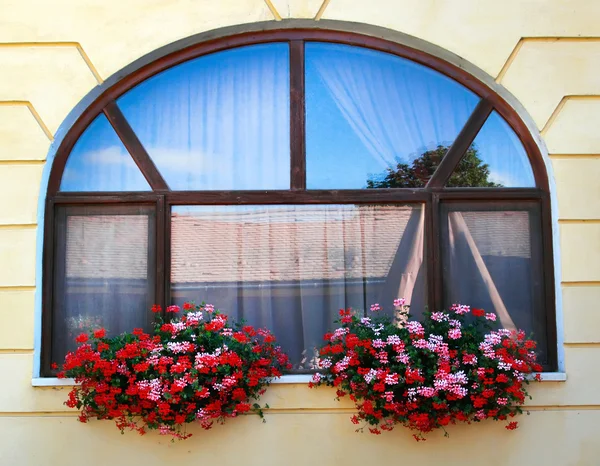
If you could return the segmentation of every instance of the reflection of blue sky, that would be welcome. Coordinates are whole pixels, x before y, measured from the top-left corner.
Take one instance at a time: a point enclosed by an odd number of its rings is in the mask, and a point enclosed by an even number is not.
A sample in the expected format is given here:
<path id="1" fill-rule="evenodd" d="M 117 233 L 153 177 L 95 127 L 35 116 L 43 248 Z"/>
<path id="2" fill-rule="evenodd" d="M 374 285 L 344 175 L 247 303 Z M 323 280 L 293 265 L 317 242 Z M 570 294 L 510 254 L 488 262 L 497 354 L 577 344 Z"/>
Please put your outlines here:
<path id="1" fill-rule="evenodd" d="M 364 188 L 370 175 L 380 176 L 387 167 L 393 167 L 398 161 L 410 164 L 414 159 L 427 150 L 452 143 L 474 109 L 479 99 L 471 92 L 451 79 L 421 65 L 389 54 L 357 47 L 337 44 L 306 43 L 307 164 L 307 188 Z"/>
<path id="2" fill-rule="evenodd" d="M 137 86 L 119 99 L 118 104 L 170 187 L 177 190 L 227 189 L 289 189 L 289 52 L 286 44 L 275 43 L 243 47 L 201 57 L 167 70 Z M 364 188 L 369 177 L 378 176 L 399 161 L 410 163 L 423 152 L 439 145 L 450 145 L 477 104 L 478 98 L 459 84 L 435 71 L 392 55 L 366 49 L 337 44 L 306 43 L 307 185 L 309 189 Z M 150 188 L 105 117 L 101 114 L 86 130 L 75 146 L 67 162 L 61 186 L 62 191 L 144 191 Z M 481 157 L 490 167 L 492 180 L 507 186 L 533 186 L 533 175 L 522 144 L 504 120 L 493 112 L 475 141 Z"/>
<path id="3" fill-rule="evenodd" d="M 67 160 L 60 187 L 61 191 L 149 191 L 150 187 L 104 115 L 100 114 L 87 128 L 77 142 Z"/>
<path id="4" fill-rule="evenodd" d="M 288 189 L 290 175 L 289 146 L 289 56 L 287 44 L 273 43 L 238 48 L 197 58 L 165 71 L 137 86 L 119 99 L 118 104 L 155 163 L 172 189 Z"/>
<path id="5" fill-rule="evenodd" d="M 490 174 L 489 180 L 507 187 L 535 187 L 535 182 L 531 166 L 526 152 L 519 138 L 508 124 L 495 110 L 487 120 L 474 141 L 475 146 L 481 159 L 489 166 Z"/>

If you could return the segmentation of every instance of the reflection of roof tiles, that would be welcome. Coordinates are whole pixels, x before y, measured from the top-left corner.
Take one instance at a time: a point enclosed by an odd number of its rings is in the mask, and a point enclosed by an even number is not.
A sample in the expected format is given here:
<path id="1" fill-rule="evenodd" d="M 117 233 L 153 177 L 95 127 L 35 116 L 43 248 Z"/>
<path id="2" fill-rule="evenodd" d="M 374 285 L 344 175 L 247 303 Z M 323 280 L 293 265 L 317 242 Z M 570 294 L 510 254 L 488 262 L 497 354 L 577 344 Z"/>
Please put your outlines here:
<path id="1" fill-rule="evenodd" d="M 281 206 L 235 212 L 174 214 L 172 220 L 171 276 L 174 283 L 274 282 L 329 279 L 376 278 L 386 277 L 411 213 L 408 207 L 375 206 L 329 210 L 319 206 L 299 208 Z M 148 271 L 148 218 L 144 216 L 120 215 L 69 216 L 67 220 L 66 273 L 68 278 L 99 278 L 146 279 Z M 527 212 L 461 212 L 481 256 L 503 256 L 530 257 L 529 216 Z"/>
<path id="2" fill-rule="evenodd" d="M 386 206 L 333 210 L 315 206 L 311 208 L 279 207 L 257 208 L 250 211 L 211 213 L 174 214 L 172 220 L 171 276 L 173 283 L 250 281 L 254 282 L 335 279 L 386 276 L 411 213 L 410 208 Z M 361 255 L 364 248 L 365 260 Z"/>
<path id="3" fill-rule="evenodd" d="M 66 264 L 66 274 L 68 278 L 115 278 L 138 279 L 147 277 L 148 251 L 148 217 L 139 215 L 103 215 L 99 216 L 67 216 Z"/>
<path id="4" fill-rule="evenodd" d="M 518 257 L 531 258 L 530 231 L 530 217 L 528 212 L 524 211 L 478 211 L 461 213 L 479 252 L 483 256 L 491 256 Z"/>

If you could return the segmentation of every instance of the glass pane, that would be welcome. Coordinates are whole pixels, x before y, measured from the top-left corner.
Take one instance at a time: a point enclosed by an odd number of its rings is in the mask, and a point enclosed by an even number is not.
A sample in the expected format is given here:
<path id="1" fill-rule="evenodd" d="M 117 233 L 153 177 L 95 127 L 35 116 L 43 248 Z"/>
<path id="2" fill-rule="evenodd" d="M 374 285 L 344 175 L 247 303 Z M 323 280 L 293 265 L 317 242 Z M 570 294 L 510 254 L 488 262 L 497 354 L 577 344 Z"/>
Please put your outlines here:
<path id="1" fill-rule="evenodd" d="M 201 57 L 169 69 L 145 81 L 118 99 L 118 104 L 159 170 L 171 188 L 175 190 L 219 190 L 290 189 L 289 57 L 288 44 L 272 43 L 238 48 Z"/>
<path id="2" fill-rule="evenodd" d="M 443 218 L 442 241 L 445 304 L 462 303 L 497 314 L 499 327 L 510 329 L 522 329 L 532 334 L 539 343 L 543 362 L 546 349 L 546 320 L 542 304 L 543 282 L 540 221 L 538 206 L 499 206 L 497 210 L 480 204 L 464 205 L 443 205 Z"/>
<path id="3" fill-rule="evenodd" d="M 92 328 L 104 327 L 111 336 L 140 327 L 150 330 L 151 314 L 149 310 L 153 303 L 155 284 L 155 259 L 154 255 L 155 231 L 155 215 L 152 207 L 100 207 L 91 206 L 87 207 L 56 207 L 56 245 L 54 270 L 52 360 L 58 362 L 62 361 L 66 352 L 75 349 L 74 337 Z"/>
<path id="4" fill-rule="evenodd" d="M 493 111 L 463 158 L 447 183 L 447 187 L 535 187 L 534 175 L 526 152 L 519 138 L 509 125 L 497 112 Z"/>
<path id="5" fill-rule="evenodd" d="M 77 141 L 67 160 L 60 186 L 60 191 L 147 191 L 151 189 L 144 177 L 108 121 L 104 115 L 100 114 L 92 122 Z"/>
<path id="6" fill-rule="evenodd" d="M 243 318 L 252 325 L 270 328 L 293 360 L 295 370 L 312 370 L 317 347 L 321 344 L 324 333 L 330 330 L 340 308 L 350 307 L 362 310 L 374 303 L 379 303 L 390 313 L 394 297 L 405 296 L 417 310 L 424 307 L 423 212 L 421 207 L 393 205 L 361 206 L 356 205 L 282 206 L 212 206 L 174 207 L 172 211 L 171 264 L 172 300 L 179 305 L 186 300 L 203 301 L 213 304 L 235 319 Z"/>
<path id="7" fill-rule="evenodd" d="M 306 43 L 306 83 L 307 185 L 309 189 L 421 187 L 427 183 L 449 145 L 453 142 L 477 104 L 478 97 L 455 81 L 426 67 L 390 54 L 342 44 Z"/>

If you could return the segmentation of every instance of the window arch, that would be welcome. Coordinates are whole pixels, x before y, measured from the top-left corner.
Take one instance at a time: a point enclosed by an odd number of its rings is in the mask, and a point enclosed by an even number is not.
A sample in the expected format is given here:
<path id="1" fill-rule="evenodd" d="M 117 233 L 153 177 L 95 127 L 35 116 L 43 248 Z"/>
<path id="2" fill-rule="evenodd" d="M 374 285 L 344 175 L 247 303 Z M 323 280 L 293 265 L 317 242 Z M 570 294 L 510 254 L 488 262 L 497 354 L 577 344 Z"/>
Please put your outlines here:
<path id="1" fill-rule="evenodd" d="M 83 112 L 59 146 L 48 183 L 44 251 L 42 375 L 51 375 L 50 362 L 62 359 L 79 329 L 102 324 L 111 334 L 151 325 L 151 304 L 167 305 L 189 299 L 210 301 L 231 315 L 271 328 L 294 360 L 296 372 L 311 371 L 315 347 L 341 307 L 366 308 L 375 301 L 385 305 L 400 294 L 408 298 L 417 316 L 427 306 L 435 309 L 459 301 L 498 312 L 502 326 L 525 328 L 539 341 L 546 370 L 556 369 L 556 338 L 549 189 L 541 154 L 521 119 L 500 96 L 461 69 L 438 58 L 398 44 L 357 34 L 300 29 L 238 35 L 191 46 L 163 57 L 126 76 L 104 92 Z"/>

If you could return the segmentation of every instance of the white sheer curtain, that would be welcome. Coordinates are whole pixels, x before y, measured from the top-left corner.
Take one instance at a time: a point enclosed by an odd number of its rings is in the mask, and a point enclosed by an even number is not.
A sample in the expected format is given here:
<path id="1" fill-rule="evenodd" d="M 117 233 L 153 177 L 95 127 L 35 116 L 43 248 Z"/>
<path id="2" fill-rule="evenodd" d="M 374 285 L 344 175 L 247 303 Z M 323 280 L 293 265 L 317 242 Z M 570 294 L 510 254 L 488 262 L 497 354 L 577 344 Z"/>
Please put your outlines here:
<path id="1" fill-rule="evenodd" d="M 509 329 L 521 328 L 530 333 L 544 328 L 544 315 L 536 315 L 541 292 L 540 269 L 541 252 L 539 243 L 532 243 L 531 238 L 539 238 L 539 222 L 534 210 L 473 210 L 446 208 L 444 213 L 447 229 L 443 230 L 443 253 L 445 298 L 448 304 L 460 302 L 498 314 L 498 326 Z M 544 348 L 545 333 L 538 333 L 534 335 L 540 344 L 540 348 Z"/>
<path id="2" fill-rule="evenodd" d="M 314 68 L 325 84 L 341 113 L 372 156 L 383 167 L 393 167 L 398 161 L 410 163 L 424 151 L 434 149 L 439 145 L 451 144 L 475 107 L 478 98 L 465 88 L 441 74 L 409 61 L 387 54 L 360 48 L 336 44 L 308 43 L 306 47 L 307 69 Z M 307 93 L 309 93 L 311 75 L 310 70 L 307 79 Z"/>
<path id="3" fill-rule="evenodd" d="M 178 207 L 173 209 L 172 226 L 172 295 L 178 304 L 188 299 L 209 301 L 233 317 L 246 319 L 251 324 L 271 328 L 291 356 L 297 370 L 310 369 L 316 346 L 320 345 L 324 333 L 331 330 L 339 309 L 351 307 L 362 311 L 377 301 L 390 313 L 393 299 L 401 295 L 422 303 L 424 293 L 422 275 L 407 269 L 406 264 L 416 260 L 422 262 L 423 224 L 423 211 L 422 207 L 388 206 L 321 205 L 317 206 L 286 205 L 282 206 L 245 206 Z"/>
<path id="4" fill-rule="evenodd" d="M 56 214 L 55 253 L 53 281 L 54 290 L 52 354 L 53 361 L 59 362 L 63 360 L 66 353 L 76 347 L 74 339 L 80 333 L 103 327 L 112 336 L 140 327 L 149 330 L 152 316 L 149 310 L 154 303 L 155 275 L 154 236 L 155 217 L 153 208 L 147 207 L 113 206 L 84 206 L 78 207 L 59 207 Z"/>
<path id="5" fill-rule="evenodd" d="M 452 258 L 453 272 L 446 279 L 452 281 L 449 287 L 454 295 L 458 290 L 453 289 L 453 285 L 459 287 L 459 294 L 465 298 L 456 300 L 456 302 L 472 303 L 477 308 L 484 302 L 489 305 L 484 306 L 488 311 L 496 313 L 503 328 L 515 330 L 516 327 L 511 317 L 471 233 L 462 212 L 449 212 L 448 217 L 448 245 Z M 477 278 L 477 291 L 464 293 L 464 286 L 451 277 L 461 277 L 464 282 L 466 273 Z M 484 295 L 483 299 L 477 296 Z"/>
<path id="6" fill-rule="evenodd" d="M 287 45 L 278 43 L 238 48 L 201 57 L 168 70 L 142 83 L 119 99 L 118 104 L 170 187 L 179 190 L 196 190 L 289 189 L 289 62 Z"/>
<path id="7" fill-rule="evenodd" d="M 311 99 L 317 99 L 318 95 L 310 95 L 311 87 L 317 89 L 314 79 L 321 79 L 343 117 L 362 142 L 375 162 L 374 167 L 381 169 L 394 166 L 399 162 L 409 163 L 427 150 L 435 149 L 439 145 L 450 145 L 472 112 L 478 100 L 470 91 L 438 73 L 416 64 L 391 55 L 359 48 L 335 44 L 306 44 L 307 68 L 307 105 L 311 109 Z M 385 302 L 389 302 L 395 296 L 405 295 L 410 297 L 418 279 L 424 280 L 422 235 L 404 235 L 402 253 L 397 254 L 389 273 Z M 414 212 L 411 227 L 423 230 L 423 216 Z M 422 312 L 425 302 L 419 301 L 412 303 L 414 315 Z M 318 134 L 307 134 L 307 138 L 320 138 Z M 341 155 L 336 164 L 343 166 L 344 160 Z M 351 168 L 344 168 L 340 173 L 341 178 Z M 309 118 L 319 118 L 319 114 L 309 114 Z M 424 284 L 419 282 L 419 288 L 423 290 Z"/>

